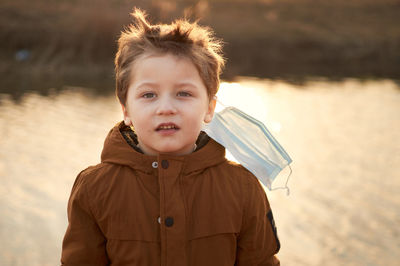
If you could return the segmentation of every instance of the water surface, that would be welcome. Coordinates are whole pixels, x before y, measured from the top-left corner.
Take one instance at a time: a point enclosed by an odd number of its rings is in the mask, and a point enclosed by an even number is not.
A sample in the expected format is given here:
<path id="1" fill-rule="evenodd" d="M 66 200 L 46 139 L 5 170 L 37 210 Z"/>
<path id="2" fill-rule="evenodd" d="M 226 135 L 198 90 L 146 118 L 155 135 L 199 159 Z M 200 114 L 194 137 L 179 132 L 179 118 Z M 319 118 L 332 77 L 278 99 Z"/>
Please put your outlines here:
<path id="1" fill-rule="evenodd" d="M 400 91 L 395 82 L 388 80 L 361 82 L 357 80 L 348 80 L 341 82 L 314 81 L 298 86 L 278 81 L 243 78 L 237 83 L 223 83 L 218 97 L 226 105 L 234 105 L 265 122 L 275 136 L 293 159 L 293 173 L 289 182 L 291 193 L 287 198 L 285 191 L 267 192 L 272 206 L 282 246 L 279 256 L 284 265 L 397 265 L 400 252 L 400 177 L 398 168 L 400 160 Z M 0 95 L 0 243 L 0 265 L 58 265 L 62 240 L 67 225 L 66 205 L 74 179 L 81 170 L 98 162 L 104 139 L 108 132 L 122 117 L 119 106 L 113 96 L 96 96 L 78 88 L 71 88 L 49 96 L 41 96 L 34 93 L 26 94 L 17 105 L 8 95 Z"/>

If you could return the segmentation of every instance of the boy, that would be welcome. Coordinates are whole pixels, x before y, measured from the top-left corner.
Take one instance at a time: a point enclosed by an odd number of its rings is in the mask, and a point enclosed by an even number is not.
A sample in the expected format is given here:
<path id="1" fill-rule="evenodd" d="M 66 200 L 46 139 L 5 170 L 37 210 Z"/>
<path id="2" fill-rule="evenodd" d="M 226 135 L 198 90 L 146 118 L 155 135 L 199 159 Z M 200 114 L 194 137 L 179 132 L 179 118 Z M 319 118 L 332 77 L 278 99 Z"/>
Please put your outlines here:
<path id="1" fill-rule="evenodd" d="M 225 148 L 201 131 L 203 124 L 211 121 L 216 103 L 215 95 L 219 86 L 219 77 L 223 63 L 219 44 L 207 29 L 180 19 L 169 25 L 149 25 L 143 12 L 136 10 L 132 14 L 135 23 L 119 38 L 119 47 L 116 57 L 116 92 L 122 107 L 124 119 L 111 130 L 105 141 L 100 164 L 87 168 L 79 174 L 73 186 L 68 205 L 69 224 L 63 242 L 61 265 L 116 265 L 225 266 L 280 265 L 275 255 L 280 246 L 267 197 L 256 177 L 244 168 L 225 159 Z"/>

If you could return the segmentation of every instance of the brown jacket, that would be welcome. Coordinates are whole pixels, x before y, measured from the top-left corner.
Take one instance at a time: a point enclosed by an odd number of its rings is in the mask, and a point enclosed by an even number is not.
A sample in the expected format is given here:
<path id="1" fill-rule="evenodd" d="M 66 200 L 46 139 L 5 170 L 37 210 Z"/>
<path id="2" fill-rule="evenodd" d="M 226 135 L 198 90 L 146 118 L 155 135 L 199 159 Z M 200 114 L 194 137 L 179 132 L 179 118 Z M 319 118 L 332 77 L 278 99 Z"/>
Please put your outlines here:
<path id="1" fill-rule="evenodd" d="M 101 265 L 164 266 L 232 266 L 279 265 L 279 260 L 273 255 L 278 252 L 280 246 L 267 197 L 257 178 L 240 165 L 225 160 L 225 149 L 202 132 L 201 136 L 206 137 L 207 143 L 191 154 L 179 157 L 162 154 L 155 156 L 144 155 L 133 148 L 125 133 L 126 129 L 122 121 L 111 130 L 105 141 L 100 164 L 87 168 L 79 174 L 73 186 L 68 205 L 68 218 L 69 224 L 63 241 L 61 265 Z"/>

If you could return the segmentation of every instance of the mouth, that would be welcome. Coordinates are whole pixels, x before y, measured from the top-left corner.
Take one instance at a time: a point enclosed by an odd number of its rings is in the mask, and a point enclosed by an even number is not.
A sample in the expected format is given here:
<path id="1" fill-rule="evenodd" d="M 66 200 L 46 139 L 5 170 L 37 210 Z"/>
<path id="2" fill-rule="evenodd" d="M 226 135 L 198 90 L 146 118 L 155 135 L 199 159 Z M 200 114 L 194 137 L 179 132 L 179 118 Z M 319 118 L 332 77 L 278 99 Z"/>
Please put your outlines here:
<path id="1" fill-rule="evenodd" d="M 179 128 L 176 124 L 172 123 L 163 123 L 159 125 L 156 129 L 156 131 L 160 131 L 179 130 Z"/>

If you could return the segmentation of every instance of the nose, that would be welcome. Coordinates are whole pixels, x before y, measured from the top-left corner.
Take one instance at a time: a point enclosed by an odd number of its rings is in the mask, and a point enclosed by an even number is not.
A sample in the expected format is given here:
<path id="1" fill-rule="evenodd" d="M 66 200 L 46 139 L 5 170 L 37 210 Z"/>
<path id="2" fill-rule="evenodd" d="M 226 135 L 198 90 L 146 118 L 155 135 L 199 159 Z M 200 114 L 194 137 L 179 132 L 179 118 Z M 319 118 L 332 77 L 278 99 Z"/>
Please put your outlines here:
<path id="1" fill-rule="evenodd" d="M 166 96 L 159 99 L 159 104 L 157 110 L 157 115 L 171 115 L 176 113 L 177 111 L 173 99 L 167 96 Z"/>

